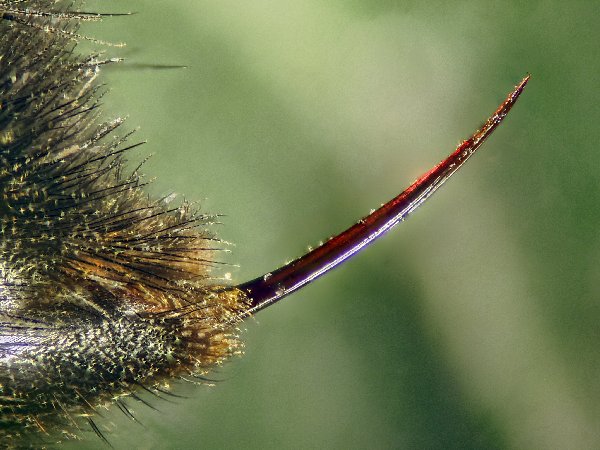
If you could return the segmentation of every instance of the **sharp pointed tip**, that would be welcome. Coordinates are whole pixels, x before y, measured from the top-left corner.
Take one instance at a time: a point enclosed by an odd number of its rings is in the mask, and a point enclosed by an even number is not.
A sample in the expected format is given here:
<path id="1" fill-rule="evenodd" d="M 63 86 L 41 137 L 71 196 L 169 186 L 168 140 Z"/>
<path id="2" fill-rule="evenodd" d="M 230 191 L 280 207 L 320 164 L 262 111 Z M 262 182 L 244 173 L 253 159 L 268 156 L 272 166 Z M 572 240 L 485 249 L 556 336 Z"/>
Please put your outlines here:
<path id="1" fill-rule="evenodd" d="M 527 74 L 515 88 L 514 92 L 513 93 L 513 98 L 516 99 L 521 93 L 524 89 L 531 77 L 531 73 L 527 73 Z"/>
<path id="2" fill-rule="evenodd" d="M 530 79 L 532 74 L 528 73 L 527 74 L 522 80 L 519 85 L 519 88 L 522 89 L 524 88 Z"/>
<path id="3" fill-rule="evenodd" d="M 527 84 L 531 77 L 531 73 L 527 73 L 525 77 L 516 85 L 512 91 L 508 96 L 505 101 L 499 108 L 496 113 L 496 117 L 492 117 L 494 123 L 496 118 L 504 119 L 504 118 L 515 104 L 522 93 Z M 491 132 L 492 129 L 488 130 Z"/>

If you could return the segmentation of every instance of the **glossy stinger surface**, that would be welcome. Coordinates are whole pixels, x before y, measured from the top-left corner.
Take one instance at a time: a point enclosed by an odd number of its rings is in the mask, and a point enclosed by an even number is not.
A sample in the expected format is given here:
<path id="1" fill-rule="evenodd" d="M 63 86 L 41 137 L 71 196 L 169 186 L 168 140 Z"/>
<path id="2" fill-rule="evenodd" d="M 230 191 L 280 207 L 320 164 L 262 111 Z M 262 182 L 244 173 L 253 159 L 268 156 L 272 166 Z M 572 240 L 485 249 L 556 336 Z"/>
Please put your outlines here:
<path id="1" fill-rule="evenodd" d="M 380 237 L 405 218 L 422 204 L 458 170 L 475 152 L 500 124 L 516 102 L 531 77 L 527 74 L 479 130 L 460 144 L 454 152 L 429 171 L 424 174 L 399 195 L 383 205 L 345 231 L 330 239 L 312 251 L 282 267 L 238 286 L 250 299 L 250 307 L 243 316 L 254 314 L 308 284 L 354 255 Z"/>

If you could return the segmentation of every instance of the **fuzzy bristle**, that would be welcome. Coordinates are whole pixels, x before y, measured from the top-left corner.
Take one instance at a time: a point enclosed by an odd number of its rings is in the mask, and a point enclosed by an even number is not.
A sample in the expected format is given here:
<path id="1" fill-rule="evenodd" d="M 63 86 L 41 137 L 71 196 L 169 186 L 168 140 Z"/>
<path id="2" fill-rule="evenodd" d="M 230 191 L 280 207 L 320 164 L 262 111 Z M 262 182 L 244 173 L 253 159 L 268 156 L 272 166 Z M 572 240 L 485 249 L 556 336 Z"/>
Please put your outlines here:
<path id="1" fill-rule="evenodd" d="M 119 134 L 124 120 L 99 121 L 99 98 L 103 92 L 97 81 L 100 66 L 110 62 L 95 55 L 77 56 L 78 23 L 96 16 L 71 12 L 72 4 L 48 0 L 16 1 L 0 1 L 0 292 L 0 437 L 4 442 L 31 429 L 46 431 L 51 427 L 67 427 L 80 415 L 92 416 L 96 405 L 134 393 L 136 386 L 157 384 L 166 377 L 203 371 L 239 350 L 239 343 L 233 335 L 236 314 L 245 306 L 242 297 L 212 284 L 210 272 L 219 242 L 207 228 L 216 217 L 200 213 L 186 202 L 171 208 L 167 201 L 150 199 L 143 190 L 144 182 L 138 171 L 126 175 L 125 154 L 140 143 L 126 144 L 132 133 Z"/>

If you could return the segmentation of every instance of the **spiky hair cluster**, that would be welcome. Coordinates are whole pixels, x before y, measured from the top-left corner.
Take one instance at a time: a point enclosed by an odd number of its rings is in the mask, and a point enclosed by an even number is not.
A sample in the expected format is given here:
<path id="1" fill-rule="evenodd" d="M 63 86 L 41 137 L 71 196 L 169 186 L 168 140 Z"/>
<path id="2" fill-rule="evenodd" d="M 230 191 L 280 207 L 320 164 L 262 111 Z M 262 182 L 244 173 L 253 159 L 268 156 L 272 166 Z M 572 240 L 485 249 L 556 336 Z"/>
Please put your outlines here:
<path id="1" fill-rule="evenodd" d="M 223 289 L 210 275 L 215 253 L 223 245 L 206 228 L 216 217 L 202 214 L 185 202 L 172 207 L 165 199 L 150 199 L 144 191 L 142 175 L 124 165 L 124 155 L 140 143 L 129 143 L 132 134 L 121 132 L 123 120 L 99 121 L 99 100 L 103 91 L 96 80 L 101 66 L 112 62 L 97 55 L 80 56 L 75 50 L 80 22 L 96 16 L 74 12 L 72 4 L 48 0 L 0 0 L 0 438 L 3 443 L 32 429 L 45 430 L 77 424 L 79 416 L 93 417 L 94 407 L 115 400 L 127 411 L 123 398 L 134 394 L 141 385 L 147 389 L 159 388 L 163 379 L 188 373 L 195 376 L 239 350 L 238 340 L 232 335 L 238 313 L 245 306 L 235 291 Z"/>

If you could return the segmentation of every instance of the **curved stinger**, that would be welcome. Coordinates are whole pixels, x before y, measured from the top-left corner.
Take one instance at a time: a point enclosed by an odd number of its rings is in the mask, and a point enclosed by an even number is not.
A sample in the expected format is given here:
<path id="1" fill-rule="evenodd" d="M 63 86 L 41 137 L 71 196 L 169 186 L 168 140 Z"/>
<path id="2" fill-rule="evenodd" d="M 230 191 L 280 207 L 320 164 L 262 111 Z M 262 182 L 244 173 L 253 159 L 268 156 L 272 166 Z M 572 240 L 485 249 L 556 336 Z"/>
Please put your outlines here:
<path id="1" fill-rule="evenodd" d="M 275 303 L 295 291 L 305 286 L 357 253 L 384 234 L 405 218 L 422 204 L 458 170 L 475 152 L 500 124 L 516 102 L 531 76 L 527 75 L 513 90 L 479 130 L 459 145 L 453 153 L 419 178 L 400 194 L 349 228 L 303 256 L 278 269 L 234 287 L 243 292 L 248 299 L 248 307 L 239 318 L 243 319 Z"/>

